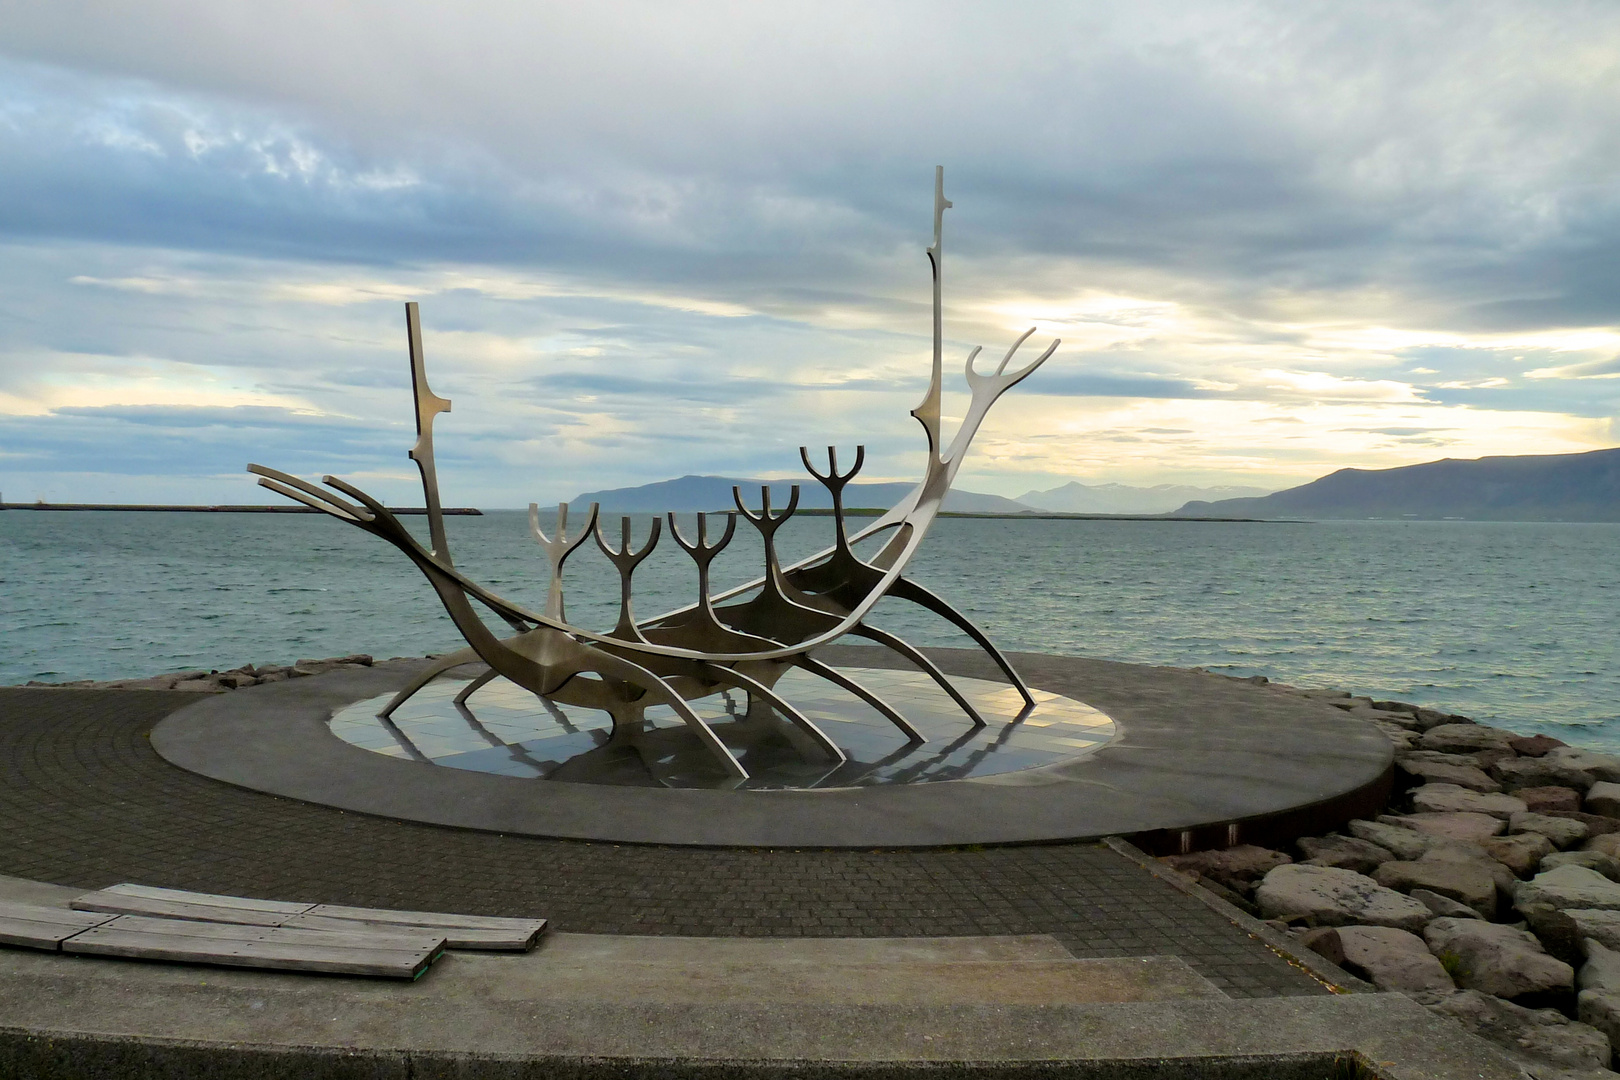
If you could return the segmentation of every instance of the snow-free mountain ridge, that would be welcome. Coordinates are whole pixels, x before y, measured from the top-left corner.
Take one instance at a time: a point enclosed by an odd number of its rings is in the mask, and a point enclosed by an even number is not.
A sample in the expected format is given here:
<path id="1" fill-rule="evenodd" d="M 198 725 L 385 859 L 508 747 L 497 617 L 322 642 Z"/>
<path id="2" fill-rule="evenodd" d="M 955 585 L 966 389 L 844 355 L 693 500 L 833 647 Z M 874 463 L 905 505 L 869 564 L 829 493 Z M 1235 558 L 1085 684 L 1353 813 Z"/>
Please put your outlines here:
<path id="1" fill-rule="evenodd" d="M 1443 460 L 1381 470 L 1343 469 L 1309 483 L 1257 498 L 1189 502 L 1177 510 L 1175 516 L 1342 519 L 1391 519 L 1608 522 L 1620 521 L 1620 447 L 1573 454 L 1506 456 Z"/>

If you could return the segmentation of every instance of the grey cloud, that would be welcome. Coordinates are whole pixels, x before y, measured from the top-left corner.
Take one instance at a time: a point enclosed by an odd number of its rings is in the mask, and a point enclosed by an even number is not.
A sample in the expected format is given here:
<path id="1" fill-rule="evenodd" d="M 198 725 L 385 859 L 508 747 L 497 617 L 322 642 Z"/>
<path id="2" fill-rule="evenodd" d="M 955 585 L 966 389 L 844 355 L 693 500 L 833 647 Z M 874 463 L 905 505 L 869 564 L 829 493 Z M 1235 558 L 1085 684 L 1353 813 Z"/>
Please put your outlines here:
<path id="1" fill-rule="evenodd" d="M 17 143 L 6 150 L 21 209 L 0 227 L 43 234 L 175 241 L 215 249 L 315 253 L 352 260 L 462 259 L 600 270 L 627 281 L 684 281 L 695 290 L 793 307 L 814 302 L 794 290 L 882 293 L 895 273 L 891 253 L 925 231 L 927 165 L 946 160 L 970 224 L 953 250 L 990 261 L 1061 255 L 1100 276 L 1154 274 L 1172 289 L 1261 312 L 1273 292 L 1334 294 L 1379 282 L 1394 308 L 1471 324 L 1567 325 L 1610 320 L 1620 222 L 1612 197 L 1579 180 L 1620 166 L 1613 82 L 1555 69 L 1551 57 L 1615 37 L 1620 15 L 1596 6 L 1569 12 L 1504 5 L 1291 9 L 1242 5 L 1033 5 L 1017 12 L 839 5 L 807 25 L 771 9 L 553 9 L 504 4 L 379 10 L 288 4 L 273 13 L 225 1 L 205 25 L 177 2 L 144 5 L 139 22 L 59 5 L 18 5 L 7 33 L 11 55 L 102 74 L 109 82 L 72 103 L 92 117 L 140 93 L 180 102 L 116 117 L 158 147 L 175 147 L 187 125 L 260 134 L 198 155 Z M 33 98 L 62 99 L 71 80 L 30 68 L 13 75 Z M 368 188 L 354 178 L 403 173 L 419 183 Z M 308 176 L 290 171 L 299 146 L 320 151 Z"/>

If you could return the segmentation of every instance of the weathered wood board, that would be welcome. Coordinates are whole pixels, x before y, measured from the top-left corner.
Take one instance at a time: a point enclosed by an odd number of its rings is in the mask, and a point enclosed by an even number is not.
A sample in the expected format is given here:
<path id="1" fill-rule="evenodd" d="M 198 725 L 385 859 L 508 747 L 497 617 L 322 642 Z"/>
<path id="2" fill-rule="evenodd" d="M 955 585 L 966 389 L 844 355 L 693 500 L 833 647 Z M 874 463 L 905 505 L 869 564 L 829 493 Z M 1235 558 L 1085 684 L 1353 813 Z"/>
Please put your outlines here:
<path id="1" fill-rule="evenodd" d="M 0 902 L 0 943 L 58 952 L 63 940 L 116 917 L 108 914 L 83 912 L 54 907 L 10 902 Z"/>
<path id="2" fill-rule="evenodd" d="M 529 951 L 547 927 L 546 919 L 509 918 L 437 912 L 425 912 L 263 900 L 127 884 L 122 884 L 77 897 L 71 905 L 81 911 L 266 927 L 284 927 L 323 932 L 382 932 L 386 929 L 440 934 L 448 941 L 448 948 L 490 951 Z"/>
<path id="3" fill-rule="evenodd" d="M 288 917 L 290 913 L 238 906 L 223 906 L 172 899 L 134 895 L 103 890 L 75 898 L 70 904 L 75 910 L 146 916 L 173 919 L 264 926 L 278 926 Z"/>
<path id="4" fill-rule="evenodd" d="M 392 925 L 418 927 L 443 933 L 452 949 L 506 951 L 529 951 L 546 929 L 547 920 L 475 916 L 441 913 L 359 908 L 334 905 L 317 905 L 304 914 L 289 919 L 284 925 L 336 928 L 342 922 L 371 926 Z"/>
<path id="5" fill-rule="evenodd" d="M 147 886 L 130 883 L 123 883 L 105 888 L 101 893 L 158 900 L 164 900 L 209 906 L 271 913 L 298 914 L 314 905 L 304 902 L 285 902 Z"/>
<path id="6" fill-rule="evenodd" d="M 78 933 L 61 943 L 66 953 L 171 961 L 280 970 L 414 979 L 420 976 L 443 951 L 443 937 L 382 937 L 235 924 L 208 923 L 138 917 L 113 920 Z"/>

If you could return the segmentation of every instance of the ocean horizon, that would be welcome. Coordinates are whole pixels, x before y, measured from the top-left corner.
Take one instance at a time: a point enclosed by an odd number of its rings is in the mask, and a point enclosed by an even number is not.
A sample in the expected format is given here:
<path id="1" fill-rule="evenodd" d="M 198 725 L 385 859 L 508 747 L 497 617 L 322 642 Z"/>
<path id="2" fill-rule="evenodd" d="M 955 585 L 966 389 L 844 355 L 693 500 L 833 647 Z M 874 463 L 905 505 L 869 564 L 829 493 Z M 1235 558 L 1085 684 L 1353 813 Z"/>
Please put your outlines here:
<path id="1" fill-rule="evenodd" d="M 1620 675 L 1613 664 L 1620 600 L 1620 524 L 1375 521 L 1263 523 L 957 517 L 938 521 L 911 568 L 911 577 L 954 602 L 1005 649 L 1184 667 L 1411 701 L 1526 733 L 1544 732 L 1574 744 L 1620 751 Z M 123 678 L 363 652 L 382 657 L 446 652 L 463 644 L 419 573 L 387 544 L 322 516 L 109 511 L 94 513 L 0 513 L 0 684 Z M 456 564 L 476 580 L 520 602 L 543 605 L 548 572 L 521 510 L 447 520 Z M 618 578 L 589 542 L 570 559 L 565 574 L 567 615 L 578 626 L 610 628 L 617 613 Z M 666 536 L 636 576 L 636 615 L 643 618 L 688 603 L 696 595 L 692 564 Z M 953 628 L 916 607 L 888 598 L 872 621 L 923 646 L 969 645 Z M 758 576 L 761 552 L 753 530 L 740 521 L 736 539 L 714 566 L 717 591 Z M 830 517 L 792 519 L 778 537 L 785 559 L 808 554 L 831 540 Z M 644 541 L 651 518 L 634 515 L 636 543 Z M 620 526 L 615 515 L 603 528 L 616 543 Z"/>

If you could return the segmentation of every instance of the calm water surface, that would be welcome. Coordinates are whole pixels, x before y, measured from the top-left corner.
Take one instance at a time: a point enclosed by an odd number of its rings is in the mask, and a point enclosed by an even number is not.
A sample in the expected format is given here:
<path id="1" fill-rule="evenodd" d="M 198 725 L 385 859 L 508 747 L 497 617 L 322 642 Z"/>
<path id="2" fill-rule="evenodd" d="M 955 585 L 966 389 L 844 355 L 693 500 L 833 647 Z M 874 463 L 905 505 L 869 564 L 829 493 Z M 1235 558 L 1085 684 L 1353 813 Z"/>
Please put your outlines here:
<path id="1" fill-rule="evenodd" d="M 1579 744 L 1620 749 L 1620 525 L 1379 522 L 1283 524 L 945 519 L 938 522 L 912 566 L 914 578 L 958 604 L 1006 648 L 1188 666 L 1416 701 L 1523 731 L 1545 731 Z M 131 677 L 187 668 L 213 668 L 360 652 L 384 657 L 449 651 L 461 642 L 421 577 L 391 547 L 334 520 L 316 516 L 0 511 L 0 682 Z M 518 511 L 449 520 L 457 565 L 498 592 L 539 607 L 545 598 L 545 564 Z M 588 544 L 568 563 L 568 615 L 573 622 L 606 629 L 616 615 L 617 585 L 612 567 Z M 692 598 L 692 564 L 666 538 L 637 575 L 637 615 L 656 614 Z M 966 644 L 948 626 L 905 604 L 886 600 L 875 622 L 925 645 Z M 745 522 L 716 567 L 719 584 L 739 583 L 755 573 L 760 550 Z M 830 537 L 829 518 L 789 521 L 781 537 L 787 554 L 809 553 Z M 638 541 L 649 519 L 637 518 Z"/>

